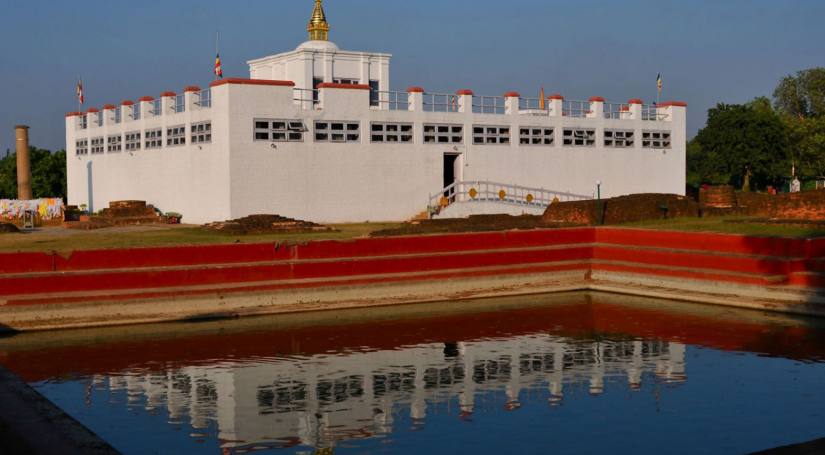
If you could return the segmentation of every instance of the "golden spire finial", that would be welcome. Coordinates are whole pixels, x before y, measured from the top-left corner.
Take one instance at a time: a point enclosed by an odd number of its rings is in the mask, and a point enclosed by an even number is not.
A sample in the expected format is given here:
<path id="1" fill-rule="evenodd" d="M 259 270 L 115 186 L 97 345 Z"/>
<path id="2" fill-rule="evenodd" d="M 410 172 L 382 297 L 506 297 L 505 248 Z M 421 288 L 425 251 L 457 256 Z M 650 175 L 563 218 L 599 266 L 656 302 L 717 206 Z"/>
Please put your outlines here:
<path id="1" fill-rule="evenodd" d="M 311 19 L 307 27 L 307 30 L 309 34 L 309 39 L 314 41 L 316 40 L 325 41 L 329 41 L 329 31 L 330 27 L 326 20 L 325 13 L 322 4 L 322 0 L 315 0 L 315 5 Z"/>

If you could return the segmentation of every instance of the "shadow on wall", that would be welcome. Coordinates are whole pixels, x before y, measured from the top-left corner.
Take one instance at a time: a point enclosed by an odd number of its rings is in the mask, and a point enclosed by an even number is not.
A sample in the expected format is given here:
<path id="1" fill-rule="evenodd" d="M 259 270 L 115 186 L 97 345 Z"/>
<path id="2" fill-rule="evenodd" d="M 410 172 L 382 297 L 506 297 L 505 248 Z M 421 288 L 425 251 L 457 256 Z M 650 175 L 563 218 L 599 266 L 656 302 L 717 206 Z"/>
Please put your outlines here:
<path id="1" fill-rule="evenodd" d="M 15 329 L 2 324 L 0 324 L 0 339 L 13 336 L 18 334 L 22 332 Z M 1 359 L 3 357 L 1 356 L 0 356 Z"/>
<path id="2" fill-rule="evenodd" d="M 93 164 L 90 160 L 87 164 L 87 187 L 88 195 L 87 199 L 88 201 L 87 205 L 88 213 L 94 213 L 93 183 Z"/>

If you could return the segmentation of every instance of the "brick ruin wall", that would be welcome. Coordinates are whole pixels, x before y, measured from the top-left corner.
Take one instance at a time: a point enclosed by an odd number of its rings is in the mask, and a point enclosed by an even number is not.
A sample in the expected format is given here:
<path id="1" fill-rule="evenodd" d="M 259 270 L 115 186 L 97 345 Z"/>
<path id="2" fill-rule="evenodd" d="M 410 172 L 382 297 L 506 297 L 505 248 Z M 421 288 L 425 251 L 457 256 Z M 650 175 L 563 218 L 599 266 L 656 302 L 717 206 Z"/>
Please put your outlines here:
<path id="1" fill-rule="evenodd" d="M 793 193 L 784 193 L 773 195 L 762 193 L 750 193 L 742 192 L 736 193 L 737 204 L 747 215 L 770 218 L 796 220 L 825 220 L 825 189 Z"/>
<path id="2" fill-rule="evenodd" d="M 675 195 L 659 194 L 639 194 L 602 200 L 600 203 L 594 200 L 555 203 L 548 207 L 542 218 L 543 222 L 549 224 L 568 223 L 578 225 L 598 225 L 602 215 L 605 225 L 666 218 L 709 216 L 728 216 L 737 215 L 786 220 L 825 221 L 825 189 L 793 193 L 783 193 L 775 195 L 764 193 L 737 192 L 730 186 L 704 188 L 700 193 L 700 204 L 689 198 Z"/>
<path id="3" fill-rule="evenodd" d="M 553 203 L 547 208 L 542 218 L 543 222 L 550 224 L 567 223 L 581 225 L 597 225 L 603 216 L 603 224 L 615 224 L 656 219 L 683 217 L 696 217 L 699 213 L 699 205 L 693 200 L 687 197 L 669 194 L 638 194 L 606 199 L 599 201 L 594 200 Z"/>

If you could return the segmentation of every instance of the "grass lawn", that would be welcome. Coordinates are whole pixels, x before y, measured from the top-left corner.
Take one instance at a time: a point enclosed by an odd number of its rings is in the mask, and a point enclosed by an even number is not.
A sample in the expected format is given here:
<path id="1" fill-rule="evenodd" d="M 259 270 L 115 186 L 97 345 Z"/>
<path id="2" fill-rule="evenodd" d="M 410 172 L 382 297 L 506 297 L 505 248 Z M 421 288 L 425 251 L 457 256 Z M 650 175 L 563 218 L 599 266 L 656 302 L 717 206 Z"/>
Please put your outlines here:
<path id="1" fill-rule="evenodd" d="M 197 226 L 136 226 L 85 231 L 71 230 L 60 228 L 44 228 L 30 233 L 0 234 L 0 252 L 29 251 L 48 251 L 69 252 L 73 250 L 214 244 L 279 242 L 299 243 L 314 240 L 343 240 L 363 237 L 374 231 L 399 228 L 402 223 L 362 223 L 331 225 L 336 232 L 296 233 L 239 236 L 223 234 L 205 230 Z M 619 226 L 648 229 L 700 232 L 712 232 L 761 236 L 806 237 L 825 237 L 825 226 L 813 227 L 760 223 L 727 222 L 748 220 L 741 218 L 683 218 L 627 223 Z"/>
<path id="2" fill-rule="evenodd" d="M 67 252 L 75 250 L 164 246 L 241 243 L 284 242 L 304 242 L 312 240 L 339 239 L 350 239 L 365 236 L 373 231 L 398 227 L 400 223 L 362 223 L 354 224 L 330 225 L 337 231 L 333 232 L 266 234 L 268 235 L 228 235 L 205 230 L 195 226 L 140 226 L 117 228 L 109 228 L 91 231 L 82 231 L 59 228 L 43 228 L 30 233 L 8 234 L 0 234 L 0 252 L 27 251 L 52 251 Z"/>
<path id="3" fill-rule="evenodd" d="M 749 218 L 737 217 L 722 217 L 718 218 L 680 218 L 627 223 L 620 225 L 624 227 L 651 229 L 699 232 L 710 232 L 759 236 L 804 237 L 820 237 L 825 236 L 825 225 L 821 227 L 783 224 L 776 224 L 752 222 L 744 222 Z"/>

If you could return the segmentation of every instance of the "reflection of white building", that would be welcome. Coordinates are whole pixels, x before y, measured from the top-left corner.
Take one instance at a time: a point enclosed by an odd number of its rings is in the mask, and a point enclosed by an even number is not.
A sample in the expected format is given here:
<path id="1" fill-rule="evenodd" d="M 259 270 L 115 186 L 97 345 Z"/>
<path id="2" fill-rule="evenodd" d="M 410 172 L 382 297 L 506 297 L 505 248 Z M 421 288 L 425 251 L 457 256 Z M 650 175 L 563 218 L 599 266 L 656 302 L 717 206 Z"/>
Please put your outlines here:
<path id="1" fill-rule="evenodd" d="M 68 203 L 98 210 L 114 200 L 142 199 L 165 211 L 182 212 L 185 220 L 197 223 L 240 217 L 255 213 L 275 213 L 321 222 L 405 220 L 441 205 L 445 187 L 454 186 L 457 192 L 446 201 L 468 202 L 450 209 L 457 216 L 471 211 L 540 213 L 552 199 L 591 198 L 599 180 L 603 197 L 646 192 L 684 194 L 685 184 L 686 104 L 676 101 L 647 106 L 641 99 L 612 104 L 597 96 L 584 101 L 565 100 L 561 95 L 528 99 L 514 92 L 481 97 L 466 89 L 438 94 L 416 87 L 392 92 L 390 81 L 390 54 L 342 50 L 328 39 L 329 25 L 318 0 L 309 27 L 309 39 L 294 50 L 248 61 L 250 79 L 226 78 L 206 87 L 188 86 L 181 93 L 165 92 L 158 97 L 135 98 L 95 109 L 66 116 Z"/>
<path id="2" fill-rule="evenodd" d="M 648 373 L 665 382 L 685 381 L 685 346 L 678 343 L 655 341 L 579 341 L 542 334 L 503 339 L 409 346 L 395 350 L 355 352 L 344 355 L 324 354 L 301 358 L 278 358 L 205 366 L 191 366 L 159 373 L 139 372 L 95 378 L 113 390 L 128 392 L 130 405 L 156 410 L 165 407 L 174 423 L 188 418 L 193 429 L 204 429 L 211 423 L 217 424 L 219 440 L 228 441 L 224 447 L 299 444 L 320 448 L 334 446 L 336 442 L 392 432 L 394 411 L 408 412 L 414 422 L 424 423 L 433 404 L 457 400 L 462 418 L 494 407 L 514 410 L 522 406 L 523 390 L 546 390 L 550 406 L 563 401 L 565 385 L 587 383 L 591 395 L 604 394 L 605 382 L 625 379 L 633 390 L 640 388 L 643 374 Z M 506 403 L 491 403 L 492 392 L 504 392 Z"/>

